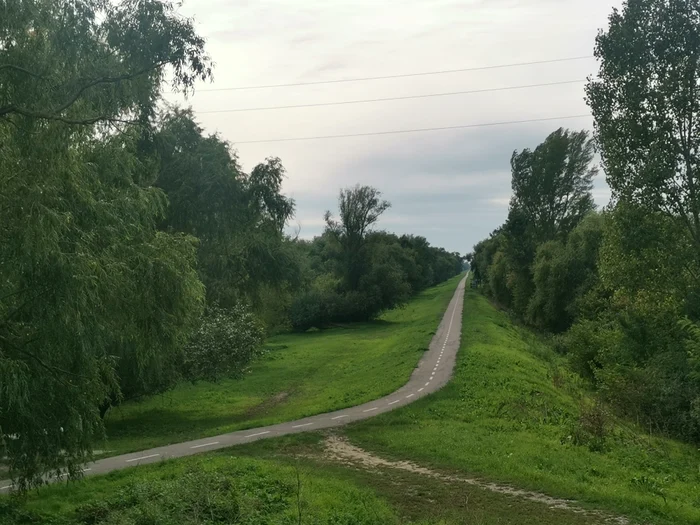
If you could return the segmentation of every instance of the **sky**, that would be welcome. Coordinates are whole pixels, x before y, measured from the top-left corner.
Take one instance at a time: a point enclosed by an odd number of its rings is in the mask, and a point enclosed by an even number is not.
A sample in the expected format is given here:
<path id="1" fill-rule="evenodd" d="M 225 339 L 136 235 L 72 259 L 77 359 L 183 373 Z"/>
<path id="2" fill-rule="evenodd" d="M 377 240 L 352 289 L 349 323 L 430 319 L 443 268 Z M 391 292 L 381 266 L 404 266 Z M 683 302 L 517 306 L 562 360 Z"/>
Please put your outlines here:
<path id="1" fill-rule="evenodd" d="M 376 187 L 393 206 L 379 220 L 378 229 L 424 236 L 433 245 L 464 254 L 506 220 L 511 191 L 509 159 L 515 149 L 534 148 L 558 127 L 592 130 L 592 118 L 584 100 L 584 80 L 597 72 L 597 62 L 592 56 L 596 33 L 607 26 L 607 17 L 622 1 L 602 0 L 242 0 L 188 0 L 178 12 L 194 19 L 198 33 L 207 39 L 207 50 L 215 64 L 213 83 L 201 84 L 186 101 L 173 94 L 166 97 L 173 102 L 193 107 L 197 119 L 208 133 L 217 133 L 232 144 L 247 172 L 268 157 L 280 157 L 288 173 L 282 191 L 296 200 L 296 215 L 288 228 L 304 239 L 322 233 L 324 211 L 336 211 L 339 189 L 360 183 Z M 503 88 L 566 81 L 582 81 L 569 84 L 417 99 L 262 111 L 228 112 L 223 110 L 382 98 Z M 408 74 L 540 61 L 571 57 L 589 57 L 572 61 L 392 79 L 259 89 L 229 90 L 225 88 L 311 82 Z M 506 122 L 569 116 L 578 118 L 463 129 L 344 138 L 246 144 L 242 142 Z M 595 180 L 594 197 L 600 207 L 608 203 L 609 191 L 602 174 Z"/>

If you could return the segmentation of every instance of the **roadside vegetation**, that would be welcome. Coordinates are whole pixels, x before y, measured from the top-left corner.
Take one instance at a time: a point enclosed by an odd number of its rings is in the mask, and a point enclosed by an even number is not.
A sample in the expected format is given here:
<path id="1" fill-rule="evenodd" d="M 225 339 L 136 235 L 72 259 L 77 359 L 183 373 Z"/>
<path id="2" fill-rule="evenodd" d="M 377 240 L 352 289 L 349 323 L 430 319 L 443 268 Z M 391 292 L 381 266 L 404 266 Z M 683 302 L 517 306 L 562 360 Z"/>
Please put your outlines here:
<path id="1" fill-rule="evenodd" d="M 300 334 L 286 334 L 271 337 L 262 356 L 256 360 L 242 378 L 221 380 L 217 383 L 200 382 L 195 384 L 184 383 L 166 394 L 124 404 L 112 410 L 106 417 L 107 443 L 100 447 L 111 455 L 247 428 L 287 421 L 363 403 L 390 393 L 404 384 L 427 348 L 461 277 L 457 276 L 442 284 L 424 291 L 401 308 L 387 312 L 374 322 L 348 324 L 326 330 Z"/>
<path id="2" fill-rule="evenodd" d="M 450 473 L 461 473 L 540 492 L 557 497 L 574 499 L 581 504 L 620 513 L 638 522 L 663 524 L 696 523 L 700 520 L 700 454 L 696 447 L 649 433 L 649 429 L 615 416 L 611 409 L 599 401 L 583 380 L 568 370 L 566 359 L 556 352 L 549 342 L 511 319 L 476 291 L 468 290 L 465 297 L 461 347 L 453 380 L 440 391 L 406 407 L 351 426 L 344 431 L 354 444 L 385 457 L 412 461 Z"/>
<path id="3" fill-rule="evenodd" d="M 630 0 L 610 16 L 608 29 L 597 36 L 595 50 L 601 69 L 586 85 L 587 100 L 595 120 L 595 134 L 557 130 L 537 147 L 512 154 L 512 198 L 506 222 L 475 247 L 471 264 L 483 291 L 520 321 L 543 332 L 556 334 L 557 350 L 566 356 L 571 366 L 616 413 L 638 423 L 649 432 L 675 437 L 696 445 L 700 444 L 700 223 L 700 135 L 697 124 L 700 117 L 700 67 L 698 1 Z M 594 211 L 590 182 L 598 169 L 592 164 L 594 143 L 600 153 L 603 171 L 613 196 L 609 205 L 601 212 Z"/>
<path id="4" fill-rule="evenodd" d="M 289 436 L 202 455 L 117 472 L 63 486 L 53 485 L 28 494 L 22 504 L 17 500 L 0 500 L 0 525 L 26 525 L 37 523 L 50 523 L 56 525 L 122 525 L 138 523 L 180 524 L 211 523 L 346 525 L 559 525 L 596 525 L 600 523 L 600 515 L 551 508 L 549 504 L 537 501 L 528 501 L 458 482 L 446 482 L 417 473 L 367 467 L 357 464 L 340 463 L 328 455 L 321 435 L 316 433 Z"/>
<path id="5" fill-rule="evenodd" d="M 472 482 L 473 507 L 446 491 L 434 475 L 421 484 L 404 471 L 383 479 L 325 461 L 319 436 L 298 436 L 112 474 L 66 486 L 41 487 L 43 474 L 63 472 L 75 480 L 94 453 L 112 454 L 286 420 L 357 404 L 390 392 L 405 381 L 428 344 L 463 269 L 463 258 L 414 235 L 399 236 L 377 229 L 390 206 L 379 189 L 360 185 L 339 190 L 338 210 L 325 213 L 323 233 L 310 241 L 288 234 L 297 204 L 281 191 L 286 173 L 281 159 L 268 158 L 244 172 L 233 147 L 220 136 L 205 134 L 191 110 L 164 105 L 163 86 L 190 93 L 196 82 L 211 79 L 212 61 L 192 21 L 179 16 L 174 0 L 0 0 L 0 366 L 0 472 L 8 472 L 20 494 L 0 499 L 0 519 L 10 523 L 100 524 L 199 523 L 559 523 L 560 512 L 522 502 L 507 503 Z M 408 459 L 444 473 L 506 483 L 661 525 L 700 522 L 700 97 L 700 0 L 625 0 L 595 41 L 601 71 L 585 86 L 595 132 L 559 129 L 511 157 L 513 193 L 506 221 L 468 255 L 478 289 L 466 292 L 462 344 L 453 381 L 436 395 L 344 430 L 354 443 L 390 459 Z M 613 198 L 604 210 L 596 210 L 592 193 L 597 151 Z M 590 516 L 577 514 L 568 521 L 586 523 Z"/>
<path id="6" fill-rule="evenodd" d="M 0 525 L 22 525 L 33 523 L 115 525 L 128 525 L 146 523 L 189 525 L 223 523 L 244 523 L 248 525 L 290 524 L 346 524 L 387 525 L 400 523 L 391 507 L 370 490 L 317 469 L 300 468 L 275 462 L 228 454 L 209 454 L 205 457 L 189 458 L 117 473 L 71 486 L 42 488 L 41 497 L 32 496 L 20 512 L 7 501 L 0 502 Z"/>

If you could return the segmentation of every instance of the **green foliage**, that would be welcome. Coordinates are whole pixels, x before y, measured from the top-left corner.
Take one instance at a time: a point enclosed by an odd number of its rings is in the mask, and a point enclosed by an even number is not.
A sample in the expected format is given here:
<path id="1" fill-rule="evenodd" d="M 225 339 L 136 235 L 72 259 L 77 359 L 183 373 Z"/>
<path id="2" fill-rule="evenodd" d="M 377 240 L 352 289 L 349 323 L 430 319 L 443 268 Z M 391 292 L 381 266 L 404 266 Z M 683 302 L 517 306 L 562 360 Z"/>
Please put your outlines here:
<path id="1" fill-rule="evenodd" d="M 578 312 L 583 296 L 596 285 L 598 279 L 597 270 L 599 248 L 602 241 L 604 216 L 596 214 L 590 214 L 571 232 L 565 242 L 551 241 L 538 246 L 533 269 L 534 292 L 529 302 L 526 319 L 533 326 L 553 332 L 560 332 L 569 328 Z"/>
<path id="2" fill-rule="evenodd" d="M 39 497 L 32 494 L 24 507 L 0 501 L 0 525 L 27 525 L 37 523 L 49 523 L 59 525 L 204 525 L 240 523 L 248 525 L 295 524 L 304 523 L 319 525 L 386 525 L 400 522 L 390 506 L 368 489 L 336 475 L 328 469 L 319 469 L 305 464 L 302 469 L 272 461 L 231 456 L 226 452 L 132 469 L 99 479 L 91 479 L 77 486 L 54 486 L 46 488 Z"/>
<path id="3" fill-rule="evenodd" d="M 598 170 L 591 166 L 593 158 L 593 142 L 585 131 L 576 132 L 560 129 L 551 134 L 534 150 L 515 151 L 511 159 L 513 195 L 506 223 L 474 247 L 472 266 L 478 283 L 484 281 L 484 289 L 503 307 L 511 310 L 522 319 L 542 328 L 561 330 L 571 323 L 570 312 L 562 311 L 577 293 L 581 282 L 567 280 L 571 277 L 586 280 L 584 276 L 566 275 L 568 260 L 583 255 L 590 257 L 580 264 L 591 266 L 590 254 L 573 253 L 564 255 L 567 237 L 594 208 L 591 192 L 592 181 Z M 572 245 L 570 252 L 577 251 Z"/>
<path id="4" fill-rule="evenodd" d="M 176 231 L 196 236 L 200 242 L 198 253 L 199 271 L 207 290 L 209 304 L 232 307 L 243 300 L 252 303 L 258 308 L 262 307 L 261 295 L 269 288 L 279 291 L 299 286 L 300 274 L 299 262 L 283 233 L 284 226 L 294 213 L 294 202 L 280 193 L 285 171 L 279 159 L 272 158 L 254 168 L 249 175 L 243 172 L 229 144 L 215 135 L 205 136 L 203 130 L 194 120 L 191 110 L 184 111 L 175 109 L 163 115 L 153 141 L 160 167 L 156 185 L 166 193 L 170 203 L 166 217 L 161 226 L 167 231 Z"/>
<path id="5" fill-rule="evenodd" d="M 404 384 L 423 355 L 453 294 L 460 277 L 456 277 L 444 283 L 421 292 L 403 308 L 385 312 L 377 322 L 346 324 L 321 331 L 281 334 L 268 339 L 261 357 L 251 362 L 249 372 L 239 379 L 225 377 L 216 383 L 202 381 L 182 383 L 166 394 L 123 403 L 108 413 L 105 422 L 108 440 L 101 448 L 117 454 L 249 428 L 288 421 L 363 403 L 393 392 Z"/>
<path id="6" fill-rule="evenodd" d="M 595 206 L 591 195 L 592 181 L 597 173 L 597 168 L 591 166 L 594 152 L 593 142 L 586 131 L 572 132 L 561 128 L 551 134 L 533 151 L 526 149 L 521 152 L 514 152 L 511 161 L 513 197 L 511 203 L 511 211 L 517 210 L 526 224 L 528 236 L 537 244 L 567 235 Z"/>
<path id="7" fill-rule="evenodd" d="M 462 257 L 456 253 L 448 253 L 444 249 L 431 247 L 424 237 L 404 235 L 400 238 L 393 234 L 371 230 L 390 203 L 380 200 L 381 192 L 368 186 L 357 186 L 340 191 L 339 203 L 341 220 L 336 222 L 328 211 L 325 216 L 326 228 L 324 234 L 310 242 L 296 242 L 295 247 L 301 251 L 306 264 L 300 264 L 308 277 L 301 281 L 310 281 L 305 290 L 295 296 L 290 307 L 289 317 L 292 328 L 301 332 L 313 327 L 320 328 L 335 323 L 373 320 L 386 311 L 404 305 L 412 295 L 461 273 L 462 269 Z"/>
<path id="8" fill-rule="evenodd" d="M 1 4 L 0 43 L 0 267 L 0 428 L 3 435 L 2 451 L 20 488 L 37 483 L 43 471 L 57 472 L 65 467 L 75 477 L 103 432 L 98 407 L 110 398 L 121 396 L 120 375 L 128 367 L 134 380 L 124 390 L 171 384 L 172 371 L 167 364 L 177 359 L 202 310 L 203 288 L 195 269 L 195 240 L 188 236 L 157 231 L 168 204 L 162 192 L 148 185 L 155 177 L 152 163 L 141 154 L 140 146 L 169 70 L 173 87 L 188 90 L 196 80 L 209 77 L 209 61 L 190 21 L 177 15 L 173 3 L 153 0 L 113 3 L 98 1 L 7 0 Z"/>
<path id="9" fill-rule="evenodd" d="M 338 203 L 339 207 L 340 221 L 335 220 L 329 210 L 325 215 L 326 227 L 326 234 L 335 241 L 339 247 L 339 261 L 343 269 L 343 275 L 347 289 L 354 291 L 358 290 L 362 276 L 366 273 L 368 255 L 367 250 L 367 236 L 382 214 L 391 206 L 389 202 L 381 199 L 381 192 L 374 187 L 357 185 L 353 188 L 341 189 Z"/>
<path id="10" fill-rule="evenodd" d="M 700 162 L 700 135 L 697 128 L 700 117 L 700 98 L 697 87 L 700 80 L 700 20 L 697 15 L 700 4 L 697 0 L 637 0 L 624 2 L 621 10 L 614 9 L 609 18 L 608 30 L 600 33 L 596 40 L 595 54 L 600 61 L 600 69 L 596 79 L 591 79 L 587 87 L 587 98 L 595 119 L 596 135 L 608 183 L 616 200 L 636 205 L 648 213 L 662 213 L 686 233 L 685 237 L 693 240 L 695 264 L 700 254 L 700 195 L 697 190 L 698 166 Z"/>
<path id="11" fill-rule="evenodd" d="M 600 392 L 620 411 L 639 419 L 651 430 L 670 433 L 697 442 L 700 438 L 697 415 L 698 385 L 695 375 L 692 322 L 700 318 L 700 241 L 700 202 L 697 191 L 698 145 L 697 123 L 700 111 L 700 98 L 697 93 L 700 32 L 697 1 L 663 0 L 628 1 L 610 15 L 608 29 L 597 36 L 595 53 L 601 64 L 597 78 L 588 81 L 587 99 L 595 118 L 596 135 L 607 180 L 613 192 L 614 209 L 606 223 L 598 268 L 600 283 L 582 301 L 581 317 L 568 337 L 573 360 L 593 375 Z M 679 331 L 679 319 L 689 318 Z"/>
<path id="12" fill-rule="evenodd" d="M 263 341 L 263 329 L 250 310 L 241 304 L 229 309 L 223 309 L 216 307 L 209 307 L 198 330 L 193 334 L 186 350 L 184 365 L 185 377 L 195 381 L 201 379 L 214 382 L 226 377 L 240 377 L 253 358 L 258 355 Z"/>

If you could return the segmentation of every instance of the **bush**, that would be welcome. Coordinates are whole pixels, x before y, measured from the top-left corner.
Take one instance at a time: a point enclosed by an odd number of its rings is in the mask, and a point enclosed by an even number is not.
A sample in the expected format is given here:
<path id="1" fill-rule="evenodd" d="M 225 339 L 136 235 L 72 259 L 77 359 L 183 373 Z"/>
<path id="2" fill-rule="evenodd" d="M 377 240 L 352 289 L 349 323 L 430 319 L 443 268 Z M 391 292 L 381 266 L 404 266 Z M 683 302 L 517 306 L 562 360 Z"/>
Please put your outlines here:
<path id="1" fill-rule="evenodd" d="M 581 446 L 587 446 L 591 452 L 604 452 L 606 445 L 606 441 L 612 430 L 612 426 L 610 414 L 601 403 L 597 402 L 591 405 L 582 405 L 580 409 L 579 417 L 571 426 L 569 438 L 574 445 Z"/>
<path id="2" fill-rule="evenodd" d="M 290 309 L 290 323 L 293 329 L 297 331 L 305 331 L 313 327 L 320 327 L 326 324 L 329 318 L 329 314 L 328 309 L 330 305 L 324 293 L 317 290 L 312 290 L 302 294 L 295 298 Z"/>
<path id="3" fill-rule="evenodd" d="M 293 303 L 290 313 L 290 323 L 295 331 L 305 331 L 311 328 L 323 328 L 333 323 L 366 321 L 375 318 L 381 310 L 378 298 L 365 292 L 352 292 L 341 293 L 328 291 L 312 290 L 297 297 Z"/>
<path id="4" fill-rule="evenodd" d="M 382 310 L 380 295 L 380 291 L 375 289 L 371 289 L 366 291 L 355 291 L 347 292 L 339 297 L 338 305 L 333 322 L 358 322 L 371 320 L 377 317 Z"/>
<path id="5" fill-rule="evenodd" d="M 240 376 L 250 362 L 260 350 L 264 335 L 262 327 L 248 308 L 241 304 L 229 309 L 210 307 L 199 328 L 192 338 L 186 350 L 184 369 L 186 377 L 191 380 L 201 380 L 215 381 L 226 376 Z"/>

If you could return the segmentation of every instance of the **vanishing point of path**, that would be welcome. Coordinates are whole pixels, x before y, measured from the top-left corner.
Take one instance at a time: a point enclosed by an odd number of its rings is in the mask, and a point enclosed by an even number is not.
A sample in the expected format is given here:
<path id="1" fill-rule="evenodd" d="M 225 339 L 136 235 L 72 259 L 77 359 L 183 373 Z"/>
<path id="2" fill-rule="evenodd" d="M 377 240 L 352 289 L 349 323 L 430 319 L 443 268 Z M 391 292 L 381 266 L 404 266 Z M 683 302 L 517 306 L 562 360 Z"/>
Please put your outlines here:
<path id="1" fill-rule="evenodd" d="M 83 470 L 86 475 L 104 474 L 114 470 L 176 458 L 251 442 L 251 441 L 307 431 L 337 427 L 356 421 L 363 420 L 408 404 L 443 387 L 451 377 L 460 343 L 463 300 L 466 277 L 460 281 L 427 351 L 405 385 L 390 395 L 364 404 L 332 412 L 317 415 L 294 421 L 239 431 L 145 450 L 98 460 L 87 465 Z M 12 486 L 9 482 L 0 482 L 0 492 L 10 491 Z"/>

